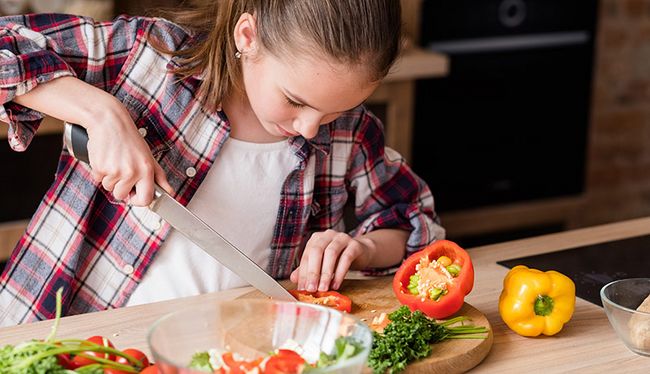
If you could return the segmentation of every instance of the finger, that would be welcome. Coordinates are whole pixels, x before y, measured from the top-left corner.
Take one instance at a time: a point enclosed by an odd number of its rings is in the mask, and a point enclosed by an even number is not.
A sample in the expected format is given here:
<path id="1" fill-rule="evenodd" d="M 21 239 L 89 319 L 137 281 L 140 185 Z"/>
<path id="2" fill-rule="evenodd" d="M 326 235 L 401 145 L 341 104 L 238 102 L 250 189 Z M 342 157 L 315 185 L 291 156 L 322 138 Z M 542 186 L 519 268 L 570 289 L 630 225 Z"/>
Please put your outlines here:
<path id="1" fill-rule="evenodd" d="M 333 241 L 328 244 L 324 251 L 318 290 L 321 291 L 327 291 L 331 285 L 334 275 L 338 258 L 347 245 L 348 242 L 337 236 Z"/>
<path id="2" fill-rule="evenodd" d="M 105 190 L 109 192 L 113 191 L 114 188 L 118 180 L 119 179 L 109 176 L 104 176 L 104 177 L 101 181 L 102 186 Z"/>
<path id="3" fill-rule="evenodd" d="M 310 254 L 307 263 L 307 267 L 301 275 L 305 275 L 307 284 L 306 287 L 307 291 L 313 292 L 318 290 L 319 284 L 324 250 L 330 243 L 334 235 L 327 232 L 313 234 L 306 246 L 305 252 Z"/>
<path id="4" fill-rule="evenodd" d="M 297 267 L 291 274 L 290 277 L 290 281 L 297 284 L 298 283 L 299 275 L 299 271 Z"/>
<path id="5" fill-rule="evenodd" d="M 115 199 L 124 201 L 128 197 L 130 192 L 134 185 L 127 180 L 122 179 L 117 182 L 114 187 L 112 191 L 112 193 Z"/>
<path id="6" fill-rule="evenodd" d="M 333 289 L 338 290 L 340 287 L 346 275 L 349 270 L 352 263 L 356 258 L 360 256 L 362 252 L 361 245 L 356 241 L 352 240 L 346 248 L 341 254 L 337 265 L 332 286 Z"/>
<path id="7" fill-rule="evenodd" d="M 169 194 L 172 195 L 174 194 L 174 190 L 168 181 L 165 172 L 160 165 L 156 162 L 155 161 L 154 168 L 154 178 L 155 182 Z"/>
<path id="8" fill-rule="evenodd" d="M 130 204 L 136 206 L 148 206 L 152 202 L 154 195 L 154 183 L 152 178 L 143 178 L 138 181 L 135 185 L 135 193 L 131 197 L 129 201 Z"/>
<path id="9" fill-rule="evenodd" d="M 313 292 L 317 291 L 320 278 L 321 267 L 322 261 L 322 256 L 323 250 L 319 247 L 314 247 L 311 252 L 307 266 L 307 278 L 306 291 Z"/>
<path id="10" fill-rule="evenodd" d="M 97 184 L 101 183 L 103 180 L 105 176 L 106 175 L 95 170 L 96 169 L 91 169 L 91 174 L 93 181 Z"/>
<path id="11" fill-rule="evenodd" d="M 306 289 L 307 279 L 307 269 L 308 257 L 309 257 L 307 253 L 304 253 L 301 262 L 300 266 L 295 270 L 298 274 L 298 287 L 297 285 L 298 290 L 304 290 Z"/>

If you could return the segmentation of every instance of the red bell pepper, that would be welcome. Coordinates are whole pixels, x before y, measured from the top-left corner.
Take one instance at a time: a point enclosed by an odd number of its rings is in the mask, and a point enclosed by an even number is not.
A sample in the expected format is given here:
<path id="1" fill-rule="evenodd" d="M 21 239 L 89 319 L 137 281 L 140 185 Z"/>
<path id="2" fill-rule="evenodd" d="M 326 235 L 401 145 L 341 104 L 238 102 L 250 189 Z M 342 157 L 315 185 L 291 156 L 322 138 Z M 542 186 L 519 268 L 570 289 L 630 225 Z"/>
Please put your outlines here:
<path id="1" fill-rule="evenodd" d="M 291 290 L 290 292 L 298 301 L 308 303 L 327 306 L 342 311 L 350 313 L 352 308 L 352 303 L 350 298 L 335 291 L 319 291 L 311 292 L 304 290 Z"/>
<path id="2" fill-rule="evenodd" d="M 393 290 L 401 304 L 408 306 L 412 311 L 419 310 L 429 317 L 439 319 L 448 317 L 457 312 L 463 305 L 465 296 L 472 290 L 474 281 L 474 270 L 469 254 L 454 242 L 443 240 L 439 240 L 408 257 L 399 268 L 393 280 Z"/>

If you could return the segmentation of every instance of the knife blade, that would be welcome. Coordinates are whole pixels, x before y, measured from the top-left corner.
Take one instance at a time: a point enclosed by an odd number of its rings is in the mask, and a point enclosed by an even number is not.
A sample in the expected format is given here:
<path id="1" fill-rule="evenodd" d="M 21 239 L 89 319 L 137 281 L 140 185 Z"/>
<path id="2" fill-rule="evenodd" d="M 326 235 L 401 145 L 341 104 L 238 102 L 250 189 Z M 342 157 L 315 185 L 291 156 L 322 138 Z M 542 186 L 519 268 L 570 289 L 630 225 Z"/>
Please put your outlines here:
<path id="1" fill-rule="evenodd" d="M 269 297 L 284 301 L 297 301 L 292 295 L 273 278 L 240 250 L 215 230 L 184 206 L 178 202 L 159 186 L 156 183 L 154 198 L 149 208 L 170 224 L 175 229 L 223 265 Z M 64 132 L 64 144 L 72 156 L 84 162 L 89 163 L 87 148 L 88 137 L 85 129 L 75 124 L 65 123 Z"/>

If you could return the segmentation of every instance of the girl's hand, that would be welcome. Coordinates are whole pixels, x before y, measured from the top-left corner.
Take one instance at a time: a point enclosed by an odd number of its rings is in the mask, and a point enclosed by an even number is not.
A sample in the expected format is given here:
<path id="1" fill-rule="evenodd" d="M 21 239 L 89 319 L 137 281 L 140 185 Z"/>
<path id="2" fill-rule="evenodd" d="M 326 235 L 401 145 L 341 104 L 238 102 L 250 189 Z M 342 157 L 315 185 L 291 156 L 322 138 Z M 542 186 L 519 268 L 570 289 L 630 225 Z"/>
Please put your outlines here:
<path id="1" fill-rule="evenodd" d="M 293 271 L 290 277 L 291 281 L 297 284 L 298 290 L 317 291 L 327 291 L 330 287 L 338 290 L 344 278 L 350 268 L 366 268 L 374 254 L 375 247 L 370 239 L 364 238 L 353 238 L 348 234 L 331 230 L 314 233 L 308 241 L 304 250 L 299 267 Z"/>
<path id="2" fill-rule="evenodd" d="M 154 159 L 147 144 L 139 133 L 127 110 L 119 100 L 106 92 L 74 77 L 62 77 L 37 86 L 29 92 L 14 98 L 14 102 L 65 121 L 81 125 L 88 132 L 88 153 L 94 181 L 99 183 L 117 199 L 126 201 L 135 206 L 146 206 L 153 200 L 154 181 L 169 193 L 173 192 L 162 169 Z"/>
<path id="3" fill-rule="evenodd" d="M 154 181 L 168 192 L 172 191 L 163 170 L 153 157 L 147 144 L 138 131 L 126 108 L 115 98 L 109 95 L 103 98 L 104 104 L 97 107 L 102 109 L 92 120 L 81 124 L 86 127 L 88 134 L 88 153 L 94 181 L 101 184 L 105 190 L 112 192 L 115 199 L 125 201 L 132 205 L 139 206 L 146 206 L 151 203 L 154 193 Z"/>

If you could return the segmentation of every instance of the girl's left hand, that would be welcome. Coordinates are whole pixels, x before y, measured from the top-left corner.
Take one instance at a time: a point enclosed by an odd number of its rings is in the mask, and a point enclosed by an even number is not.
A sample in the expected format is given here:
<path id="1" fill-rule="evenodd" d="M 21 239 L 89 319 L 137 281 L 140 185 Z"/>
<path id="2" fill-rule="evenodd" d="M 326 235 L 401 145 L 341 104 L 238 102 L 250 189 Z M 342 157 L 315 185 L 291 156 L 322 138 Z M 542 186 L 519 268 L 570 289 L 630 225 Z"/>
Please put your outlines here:
<path id="1" fill-rule="evenodd" d="M 318 291 L 326 291 L 330 288 L 339 289 L 348 270 L 352 267 L 359 269 L 367 267 L 374 251 L 371 239 L 363 238 L 354 238 L 345 233 L 329 229 L 329 230 L 312 234 L 305 247 L 299 267 L 294 270 L 290 277 L 291 281 L 297 284 L 297 290 Z"/>

